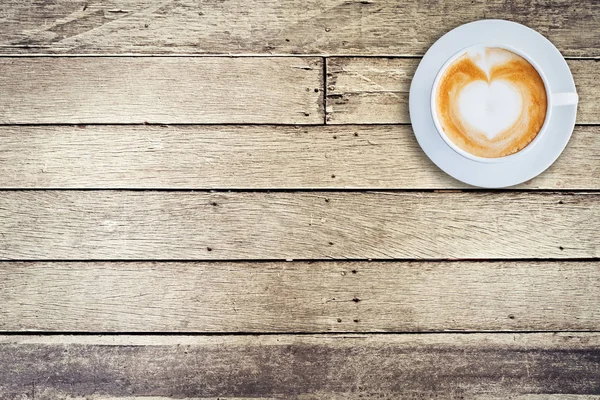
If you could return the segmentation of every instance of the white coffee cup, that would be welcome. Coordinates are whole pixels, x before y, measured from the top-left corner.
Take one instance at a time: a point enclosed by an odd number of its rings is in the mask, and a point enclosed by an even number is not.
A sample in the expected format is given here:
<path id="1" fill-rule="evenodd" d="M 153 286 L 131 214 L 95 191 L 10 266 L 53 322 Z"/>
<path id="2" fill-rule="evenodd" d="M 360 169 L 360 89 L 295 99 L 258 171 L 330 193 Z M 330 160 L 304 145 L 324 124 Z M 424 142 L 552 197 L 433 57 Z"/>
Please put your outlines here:
<path id="1" fill-rule="evenodd" d="M 442 138 L 453 150 L 462 156 L 475 161 L 485 163 L 494 163 L 505 162 L 516 157 L 520 157 L 536 145 L 547 131 L 553 107 L 573 105 L 578 104 L 578 94 L 575 92 L 553 93 L 550 88 L 546 77 L 544 73 L 535 61 L 528 55 L 522 51 L 513 47 L 500 44 L 495 44 L 483 43 L 464 48 L 455 54 L 446 61 L 439 71 L 434 81 L 431 93 L 431 111 L 435 127 Z M 448 67 L 461 56 L 473 49 L 480 49 L 483 48 L 498 48 L 507 50 L 516 54 L 522 57 L 530 63 L 538 72 L 544 84 L 547 96 L 547 108 L 544 122 L 536 137 L 525 147 L 516 153 L 506 156 L 494 158 L 487 158 L 474 155 L 458 147 L 445 133 L 437 115 L 437 106 L 436 102 L 439 83 L 445 72 Z"/>

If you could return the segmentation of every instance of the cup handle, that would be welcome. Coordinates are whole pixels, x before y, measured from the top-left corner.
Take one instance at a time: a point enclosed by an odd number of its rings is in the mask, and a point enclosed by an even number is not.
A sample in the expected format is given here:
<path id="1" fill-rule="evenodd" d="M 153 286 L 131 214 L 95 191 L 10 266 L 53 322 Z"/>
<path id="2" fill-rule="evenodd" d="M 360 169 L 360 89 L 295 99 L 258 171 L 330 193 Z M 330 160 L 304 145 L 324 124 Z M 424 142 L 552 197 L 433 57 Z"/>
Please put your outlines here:
<path id="1" fill-rule="evenodd" d="M 552 93 L 552 102 L 553 106 L 560 106 L 573 105 L 578 103 L 578 94 L 575 92 L 566 92 L 562 93 Z"/>

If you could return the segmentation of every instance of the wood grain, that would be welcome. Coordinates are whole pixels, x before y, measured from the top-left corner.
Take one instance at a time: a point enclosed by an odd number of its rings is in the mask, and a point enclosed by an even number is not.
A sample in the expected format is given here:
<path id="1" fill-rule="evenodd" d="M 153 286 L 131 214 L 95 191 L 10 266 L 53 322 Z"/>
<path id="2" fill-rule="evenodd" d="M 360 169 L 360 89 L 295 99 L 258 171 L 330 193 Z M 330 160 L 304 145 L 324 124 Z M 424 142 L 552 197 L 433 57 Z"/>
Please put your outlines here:
<path id="1" fill-rule="evenodd" d="M 435 331 L 533 331 L 600 330 L 600 262 L 536 262 L 320 262 L 316 263 L 298 262 L 261 263 L 231 262 L 214 263 L 202 262 L 181 263 L 119 262 L 106 263 L 20 262 L 0 263 L 0 331 L 116 332 L 412 332 Z"/>
<path id="2" fill-rule="evenodd" d="M 408 189 L 433 189 L 464 188 L 468 186 L 451 178 L 429 161 L 416 142 L 410 126 L 402 125 L 308 126 L 107 126 L 90 125 L 86 126 L 0 126 L 0 188 L 130 188 L 205 189 L 310 189 L 315 188 Z M 600 189 L 600 126 L 577 126 L 567 148 L 557 162 L 541 175 L 518 187 L 528 189 Z"/>
<path id="3" fill-rule="evenodd" d="M 243 123 L 289 123 L 302 124 L 323 122 L 322 99 L 322 58 L 253 58 L 133 57 L 59 57 L 29 58 L 17 57 L 13 58 L 0 58 L 0 93 L 0 123 Z"/>
<path id="4" fill-rule="evenodd" d="M 408 102 L 411 80 L 421 59 L 335 57 L 327 59 L 327 120 L 329 124 L 410 123 Z M 599 63 L 595 60 L 568 60 L 580 98 L 578 109 L 577 124 L 600 124 L 600 104 L 596 100 L 600 95 L 600 84 L 596 78 Z"/>
<path id="5" fill-rule="evenodd" d="M 75 191 L 10 191 L 0 193 L 0 258 L 28 260 L 77 259 L 138 259 L 142 260 L 195 259 L 279 259 L 458 258 L 587 258 L 600 256 L 600 194 L 521 193 L 517 192 L 491 193 L 476 192 L 456 193 L 383 192 L 367 193 L 284 193 L 234 193 Z"/>
<path id="6" fill-rule="evenodd" d="M 231 397 L 289 399 L 395 399 L 399 398 L 494 399 L 533 395 L 546 399 L 545 395 L 598 395 L 600 387 L 600 336 L 596 334 L 517 334 L 353 335 L 203 336 L 45 336 L 5 336 L 0 338 L 0 394 L 4 400 L 30 399 L 34 390 L 36 400 L 47 400 L 60 398 L 127 399 L 152 395 L 162 399 Z"/>
<path id="7" fill-rule="evenodd" d="M 222 1 L 168 0 L 164 1 L 126 0 L 56 0 L 42 7 L 33 7 L 24 0 L 4 0 L 0 6 L 0 50 L 4 53 L 72 53 L 81 54 L 144 53 L 156 54 L 179 53 L 214 54 L 312 54 L 399 55 L 422 55 L 433 42 L 446 32 L 464 23 L 482 19 L 507 19 L 526 24 L 546 36 L 567 56 L 600 56 L 600 34 L 597 28 L 600 23 L 600 5 L 597 1 L 539 0 L 512 1 L 496 0 L 487 1 L 453 0 L 422 1 L 412 0 L 399 2 L 380 0 L 294 0 L 282 2 L 275 0 L 261 0 L 249 2 L 241 0 Z"/>

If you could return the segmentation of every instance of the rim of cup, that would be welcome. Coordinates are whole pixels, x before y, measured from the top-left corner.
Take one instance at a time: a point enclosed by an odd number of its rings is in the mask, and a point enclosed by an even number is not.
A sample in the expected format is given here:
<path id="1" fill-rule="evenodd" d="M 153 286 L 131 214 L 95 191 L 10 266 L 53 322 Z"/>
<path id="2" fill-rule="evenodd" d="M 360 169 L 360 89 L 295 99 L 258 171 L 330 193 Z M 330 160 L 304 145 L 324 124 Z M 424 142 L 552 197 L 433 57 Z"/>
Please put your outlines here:
<path id="1" fill-rule="evenodd" d="M 436 75 L 431 92 L 431 112 L 434 124 L 438 133 L 446 143 L 458 154 L 471 160 L 483 163 L 497 163 L 506 162 L 517 157 L 521 157 L 532 149 L 536 144 L 540 142 L 542 137 L 547 130 L 547 126 L 549 122 L 552 111 L 552 97 L 547 78 L 537 63 L 528 54 L 517 48 L 503 44 L 491 43 L 478 43 L 463 48 L 450 57 L 442 66 Z M 458 147 L 444 132 L 437 115 L 436 100 L 439 82 L 447 68 L 455 61 L 471 49 L 477 48 L 498 48 L 510 51 L 520 56 L 530 63 L 536 70 L 543 81 L 547 99 L 547 107 L 544 122 L 535 138 L 526 146 L 518 152 L 505 156 L 492 158 L 482 157 L 474 155 Z"/>

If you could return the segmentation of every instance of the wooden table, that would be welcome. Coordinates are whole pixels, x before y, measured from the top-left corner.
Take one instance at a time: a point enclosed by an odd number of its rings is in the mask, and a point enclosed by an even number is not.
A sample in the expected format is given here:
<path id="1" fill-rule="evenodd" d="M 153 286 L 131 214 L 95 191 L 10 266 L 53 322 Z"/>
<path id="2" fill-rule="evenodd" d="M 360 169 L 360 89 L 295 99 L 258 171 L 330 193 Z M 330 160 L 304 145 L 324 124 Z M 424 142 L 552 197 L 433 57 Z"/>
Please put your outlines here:
<path id="1" fill-rule="evenodd" d="M 588 399 L 600 394 L 600 262 L 600 1 L 559 1 L 211 0 L 59 0 L 41 2 L 3 0 L 0 11 L 0 295 L 0 399 L 148 400 L 189 398 L 336 399 L 459 398 Z M 484 18 L 504 18 L 527 24 L 553 41 L 569 61 L 581 97 L 577 126 L 566 151 L 546 173 L 513 189 L 492 191 L 471 189 L 441 173 L 421 152 L 411 130 L 407 109 L 409 83 L 421 56 L 440 35 L 463 23 Z"/>

